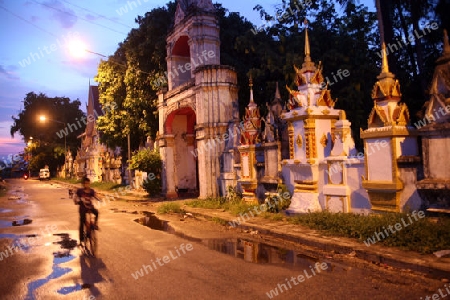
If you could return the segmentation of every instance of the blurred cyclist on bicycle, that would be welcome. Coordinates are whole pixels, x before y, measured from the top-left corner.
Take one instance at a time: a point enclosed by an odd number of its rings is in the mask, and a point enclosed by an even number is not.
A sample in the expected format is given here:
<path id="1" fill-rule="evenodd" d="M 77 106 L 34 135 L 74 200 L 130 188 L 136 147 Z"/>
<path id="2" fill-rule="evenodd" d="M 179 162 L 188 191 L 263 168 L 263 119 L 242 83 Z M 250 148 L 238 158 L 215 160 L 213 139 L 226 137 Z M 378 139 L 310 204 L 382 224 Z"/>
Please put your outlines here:
<path id="1" fill-rule="evenodd" d="M 86 221 L 86 213 L 91 212 L 95 215 L 95 228 L 98 229 L 97 223 L 98 221 L 98 211 L 93 205 L 92 198 L 99 200 L 94 190 L 90 188 L 90 179 L 85 176 L 82 181 L 83 188 L 78 189 L 76 193 L 76 197 L 74 200 L 75 204 L 79 206 L 79 212 L 80 222 L 79 231 L 80 245 L 83 241 L 83 237 L 84 225 Z"/>

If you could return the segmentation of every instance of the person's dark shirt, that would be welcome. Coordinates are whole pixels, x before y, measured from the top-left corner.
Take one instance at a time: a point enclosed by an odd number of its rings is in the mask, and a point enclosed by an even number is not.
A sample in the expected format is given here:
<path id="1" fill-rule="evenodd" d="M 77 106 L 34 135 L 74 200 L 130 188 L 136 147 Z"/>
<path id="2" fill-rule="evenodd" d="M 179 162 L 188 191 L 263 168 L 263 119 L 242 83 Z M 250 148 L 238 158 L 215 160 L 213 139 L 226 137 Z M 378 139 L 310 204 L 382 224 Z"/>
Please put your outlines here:
<path id="1" fill-rule="evenodd" d="M 89 192 L 86 192 L 84 188 L 82 188 L 77 190 L 77 194 L 78 202 L 79 205 L 83 206 L 88 209 L 93 208 L 94 208 L 93 204 L 92 199 L 97 197 L 96 196 L 95 191 L 92 189 L 89 190 Z"/>

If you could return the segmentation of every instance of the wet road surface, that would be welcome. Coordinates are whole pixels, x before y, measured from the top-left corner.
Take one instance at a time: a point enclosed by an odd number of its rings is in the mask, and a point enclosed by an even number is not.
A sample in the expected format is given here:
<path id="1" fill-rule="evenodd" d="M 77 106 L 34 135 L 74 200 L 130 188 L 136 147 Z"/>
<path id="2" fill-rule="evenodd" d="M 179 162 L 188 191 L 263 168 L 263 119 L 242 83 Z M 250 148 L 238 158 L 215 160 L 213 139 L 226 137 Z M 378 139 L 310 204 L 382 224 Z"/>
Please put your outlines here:
<path id="1" fill-rule="evenodd" d="M 10 180 L 10 194 L 0 198 L 0 299 L 275 299 L 418 299 L 434 293 L 445 284 L 438 281 L 363 265 L 330 262 L 325 258 L 318 258 L 275 244 L 237 237 L 233 234 L 218 230 L 209 232 L 208 238 L 186 239 L 170 233 L 168 224 L 140 211 L 134 211 L 130 204 L 114 201 L 100 206 L 99 252 L 97 257 L 85 256 L 78 247 L 78 210 L 63 186 L 49 182 Z M 199 222 L 198 227 L 199 233 L 209 225 Z"/>

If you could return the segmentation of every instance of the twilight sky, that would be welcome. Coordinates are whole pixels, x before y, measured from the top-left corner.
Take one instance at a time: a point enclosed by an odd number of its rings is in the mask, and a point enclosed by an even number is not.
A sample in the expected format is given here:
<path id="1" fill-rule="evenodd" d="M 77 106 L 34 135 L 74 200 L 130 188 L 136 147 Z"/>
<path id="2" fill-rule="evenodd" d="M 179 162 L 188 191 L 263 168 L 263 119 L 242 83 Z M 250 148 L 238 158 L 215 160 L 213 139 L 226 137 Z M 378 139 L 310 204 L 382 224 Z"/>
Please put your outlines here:
<path id="1" fill-rule="evenodd" d="M 82 39 L 88 50 L 108 56 L 114 53 L 118 44 L 124 40 L 131 28 L 137 27 L 134 20 L 138 15 L 142 15 L 156 7 L 164 6 L 168 1 L 164 0 L 49 0 L 0 0 L 0 140 L 0 158 L 23 151 L 25 144 L 18 133 L 12 140 L 10 133 L 12 122 L 11 115 L 17 116 L 22 107 L 22 102 L 28 92 L 43 93 L 50 97 L 68 97 L 72 100 L 79 99 L 82 103 L 81 109 L 85 110 L 87 99 L 89 79 L 93 82 L 100 56 L 87 53 L 82 58 L 75 58 L 68 50 L 66 45 L 73 39 Z M 247 1 L 227 0 L 212 1 L 218 2 L 231 11 L 238 11 L 257 26 L 262 25 L 258 12 L 252 10 L 255 5 L 260 4 L 270 13 L 274 13 L 274 5 L 281 2 L 276 0 L 251 0 Z"/>

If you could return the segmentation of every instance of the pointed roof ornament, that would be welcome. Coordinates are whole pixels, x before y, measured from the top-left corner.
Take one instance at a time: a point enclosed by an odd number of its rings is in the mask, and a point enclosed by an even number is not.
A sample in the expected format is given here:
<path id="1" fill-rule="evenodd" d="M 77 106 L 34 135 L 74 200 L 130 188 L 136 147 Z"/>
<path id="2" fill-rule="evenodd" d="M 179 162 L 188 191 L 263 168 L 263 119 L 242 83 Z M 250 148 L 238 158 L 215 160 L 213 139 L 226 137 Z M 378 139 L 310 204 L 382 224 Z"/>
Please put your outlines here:
<path id="1" fill-rule="evenodd" d="M 249 79 L 250 95 L 250 103 L 254 103 L 253 94 L 253 80 L 251 75 Z"/>
<path id="2" fill-rule="evenodd" d="M 308 21 L 306 18 L 303 23 L 304 23 L 305 31 L 305 40 L 304 55 L 305 55 L 303 64 L 302 65 L 302 71 L 313 71 L 315 70 L 315 66 L 311 59 L 311 55 L 309 38 L 308 33 Z"/>
<path id="3" fill-rule="evenodd" d="M 280 94 L 278 82 L 276 82 L 276 89 L 274 98 L 270 104 L 270 110 L 273 114 L 273 116 L 277 118 L 280 116 L 283 109 L 283 101 Z"/>
<path id="4" fill-rule="evenodd" d="M 397 79 L 395 79 L 395 75 L 389 71 L 386 47 L 385 43 L 383 41 L 381 50 L 382 58 L 381 73 L 377 77 L 378 80 L 375 84 L 372 90 L 372 99 L 375 101 L 380 101 L 392 99 L 395 101 L 400 101 L 401 98 L 400 85 Z"/>
<path id="5" fill-rule="evenodd" d="M 383 41 L 382 48 L 382 73 L 389 73 L 389 69 L 387 55 L 386 46 L 384 42 Z"/>
<path id="6" fill-rule="evenodd" d="M 444 56 L 446 54 L 450 54 L 450 47 L 448 34 L 446 29 L 443 30 L 444 36 L 444 45 L 443 50 L 444 48 L 443 52 Z"/>
<path id="7" fill-rule="evenodd" d="M 277 99 L 281 99 L 281 97 L 279 89 L 278 80 L 276 83 L 276 88 L 275 95 L 274 99 L 276 100 Z"/>
<path id="8" fill-rule="evenodd" d="M 389 67 L 388 62 L 386 47 L 385 43 L 383 41 L 381 53 L 382 55 L 382 59 L 381 72 L 379 76 L 377 76 L 377 79 L 382 80 L 380 79 L 389 78 L 395 78 L 395 75 L 389 71 Z"/>
<path id="9" fill-rule="evenodd" d="M 311 61 L 310 52 L 310 47 L 308 33 L 308 23 L 307 19 L 304 20 L 305 30 L 305 61 Z"/>
<path id="10" fill-rule="evenodd" d="M 448 34 L 446 29 L 444 29 L 443 32 L 444 37 L 443 40 L 443 51 L 442 56 L 437 59 L 436 64 L 444 64 L 449 61 L 450 61 L 450 47 Z"/>

